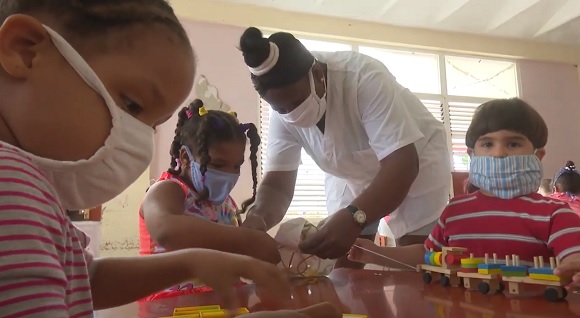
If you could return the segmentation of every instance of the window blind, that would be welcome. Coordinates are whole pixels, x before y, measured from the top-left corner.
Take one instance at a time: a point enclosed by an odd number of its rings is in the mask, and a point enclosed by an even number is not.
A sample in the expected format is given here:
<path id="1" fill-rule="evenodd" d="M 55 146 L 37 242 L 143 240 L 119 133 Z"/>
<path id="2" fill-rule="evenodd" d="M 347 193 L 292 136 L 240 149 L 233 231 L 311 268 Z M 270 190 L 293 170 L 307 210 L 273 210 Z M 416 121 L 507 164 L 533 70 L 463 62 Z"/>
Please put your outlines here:
<path id="1" fill-rule="evenodd" d="M 296 217 L 300 216 L 316 218 L 321 217 L 326 217 L 328 214 L 326 206 L 325 183 L 325 173 L 318 167 L 314 161 L 303 149 L 301 153 L 301 160 L 298 172 L 293 200 L 286 215 L 288 217 Z M 260 100 L 260 132 L 262 140 L 261 163 L 263 176 L 267 153 L 268 133 L 270 112 L 272 111 L 271 107 L 264 100 Z"/>
<path id="2" fill-rule="evenodd" d="M 479 105 L 478 103 L 456 102 L 449 102 L 450 129 L 453 164 L 454 171 L 469 171 L 469 157 L 467 154 L 467 148 L 465 144 L 465 139 L 467 130 L 471 122 L 475 110 Z"/>

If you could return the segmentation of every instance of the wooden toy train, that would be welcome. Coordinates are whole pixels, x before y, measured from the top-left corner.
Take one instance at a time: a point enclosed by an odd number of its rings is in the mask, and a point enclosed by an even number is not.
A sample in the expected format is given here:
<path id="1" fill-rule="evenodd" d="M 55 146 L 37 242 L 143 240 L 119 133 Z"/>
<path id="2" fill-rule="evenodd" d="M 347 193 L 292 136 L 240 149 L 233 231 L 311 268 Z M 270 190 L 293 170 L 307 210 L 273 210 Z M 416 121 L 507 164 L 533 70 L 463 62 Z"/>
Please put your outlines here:
<path id="1" fill-rule="evenodd" d="M 444 247 L 441 252 L 428 251 L 424 256 L 425 264 L 419 265 L 417 270 L 423 274 L 424 283 L 431 283 L 434 275 L 439 276 L 439 281 L 442 286 L 464 287 L 469 290 L 478 290 L 484 294 L 492 294 L 504 291 L 507 283 L 507 293 L 514 295 L 521 295 L 525 284 L 546 286 L 544 293 L 545 300 L 556 301 L 564 299 L 567 295 L 565 287 L 569 282 L 564 281 L 558 276 L 553 274 L 555 267 L 559 265 L 559 261 L 551 256 L 549 267 L 545 267 L 543 257 L 534 257 L 534 267 L 522 266 L 519 261 L 519 255 L 505 256 L 505 264 L 499 263 L 495 253 L 490 261 L 489 255 L 485 254 L 484 258 L 474 258 L 473 253 L 466 257 L 467 249 L 458 247 Z"/>

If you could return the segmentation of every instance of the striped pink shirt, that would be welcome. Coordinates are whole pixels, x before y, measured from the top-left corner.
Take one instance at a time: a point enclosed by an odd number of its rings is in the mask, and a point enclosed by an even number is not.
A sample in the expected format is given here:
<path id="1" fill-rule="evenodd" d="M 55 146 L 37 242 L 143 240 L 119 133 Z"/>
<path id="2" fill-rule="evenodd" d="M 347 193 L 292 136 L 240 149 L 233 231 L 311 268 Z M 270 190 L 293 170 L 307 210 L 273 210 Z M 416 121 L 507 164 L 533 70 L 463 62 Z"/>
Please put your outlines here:
<path id="1" fill-rule="evenodd" d="M 93 317 L 93 312 L 88 267 L 92 258 L 84 249 L 88 243 L 88 237 L 73 226 L 60 204 L 54 188 L 34 163 L 21 150 L 0 142 L 0 315 L 5 318 L 28 317 Z"/>

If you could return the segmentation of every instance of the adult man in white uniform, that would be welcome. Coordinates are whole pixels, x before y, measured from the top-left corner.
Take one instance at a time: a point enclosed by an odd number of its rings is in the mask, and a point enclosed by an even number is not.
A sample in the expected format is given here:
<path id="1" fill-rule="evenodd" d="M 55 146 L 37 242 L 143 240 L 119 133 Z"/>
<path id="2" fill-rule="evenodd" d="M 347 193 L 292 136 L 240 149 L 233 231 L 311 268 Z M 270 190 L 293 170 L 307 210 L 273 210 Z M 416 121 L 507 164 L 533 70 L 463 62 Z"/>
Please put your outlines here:
<path id="1" fill-rule="evenodd" d="M 300 246 L 302 252 L 325 258 L 340 258 L 336 266 L 358 267 L 346 260 L 345 255 L 358 236 L 374 240 L 380 218 L 391 214 L 389 225 L 399 245 L 422 243 L 438 218 L 449 198 L 451 168 L 444 127 L 409 90 L 401 86 L 383 64 L 367 56 L 354 52 L 309 52 L 292 34 L 279 32 L 266 39 L 257 28 L 248 28 L 241 37 L 240 46 L 246 63 L 250 69 L 254 85 L 260 96 L 270 104 L 273 110 L 269 128 L 266 173 L 257 193 L 256 201 L 242 226 L 265 230 L 271 228 L 282 220 L 292 200 L 302 147 L 327 175 L 326 182 L 327 205 L 330 216 L 324 221 L 315 235 Z"/>

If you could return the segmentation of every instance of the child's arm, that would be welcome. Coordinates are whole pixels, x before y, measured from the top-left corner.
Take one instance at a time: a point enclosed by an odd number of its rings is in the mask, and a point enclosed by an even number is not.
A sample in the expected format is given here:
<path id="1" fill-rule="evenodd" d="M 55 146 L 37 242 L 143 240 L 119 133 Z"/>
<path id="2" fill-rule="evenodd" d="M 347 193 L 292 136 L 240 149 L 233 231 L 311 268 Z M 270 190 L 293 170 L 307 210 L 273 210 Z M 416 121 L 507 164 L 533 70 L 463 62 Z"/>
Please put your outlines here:
<path id="1" fill-rule="evenodd" d="M 368 263 L 391 268 L 406 269 L 408 270 L 420 264 L 424 264 L 424 258 L 425 250 L 424 245 L 418 244 L 401 247 L 379 247 L 369 240 L 363 239 L 358 239 L 350 251 L 348 257 L 351 261 L 363 263 Z"/>
<path id="2" fill-rule="evenodd" d="M 553 250 L 555 256 L 561 260 L 560 266 L 555 270 L 554 274 L 572 278 L 575 285 L 580 285 L 580 259 L 580 217 L 571 209 L 566 205 L 553 213 L 550 222 L 550 235 L 548 239 L 548 247 Z"/>
<path id="3" fill-rule="evenodd" d="M 205 248 L 252 256 L 273 263 L 278 263 L 280 259 L 277 242 L 265 232 L 219 224 L 183 214 L 185 197 L 183 192 L 178 185 L 170 181 L 156 183 L 150 188 L 145 197 L 142 206 L 142 211 L 146 226 L 152 238 L 167 250 L 178 250 L 188 248 Z"/>
<path id="4" fill-rule="evenodd" d="M 432 249 L 435 251 L 440 251 L 442 247 L 448 244 L 445 233 L 444 227 L 446 216 L 449 212 L 447 207 L 443 212 L 424 244 L 418 244 L 401 247 L 378 247 L 373 242 L 366 240 L 358 239 L 355 244 L 351 249 L 349 253 L 349 259 L 363 263 L 371 263 L 386 267 L 393 268 L 408 269 L 424 263 L 424 256 L 427 249 Z M 375 253 L 394 259 L 395 261 L 376 255 Z M 370 251 L 368 252 L 356 247 L 359 246 Z"/>
<path id="5" fill-rule="evenodd" d="M 555 269 L 554 273 L 559 276 L 566 277 L 570 277 L 572 280 L 572 284 L 576 287 L 580 287 L 580 253 L 576 253 L 569 256 L 562 261 L 560 265 Z"/>
<path id="6" fill-rule="evenodd" d="M 279 297 L 289 296 L 289 283 L 286 275 L 274 265 L 245 256 L 203 249 L 186 249 L 178 251 L 149 256 L 117 258 L 104 258 L 95 260 L 92 265 L 91 288 L 94 306 L 96 310 L 120 306 L 137 300 L 178 283 L 197 278 L 218 292 L 228 308 L 238 308 L 234 286 L 241 276 L 254 281 L 259 288 L 265 288 L 272 293 L 277 293 Z"/>

